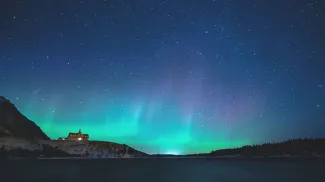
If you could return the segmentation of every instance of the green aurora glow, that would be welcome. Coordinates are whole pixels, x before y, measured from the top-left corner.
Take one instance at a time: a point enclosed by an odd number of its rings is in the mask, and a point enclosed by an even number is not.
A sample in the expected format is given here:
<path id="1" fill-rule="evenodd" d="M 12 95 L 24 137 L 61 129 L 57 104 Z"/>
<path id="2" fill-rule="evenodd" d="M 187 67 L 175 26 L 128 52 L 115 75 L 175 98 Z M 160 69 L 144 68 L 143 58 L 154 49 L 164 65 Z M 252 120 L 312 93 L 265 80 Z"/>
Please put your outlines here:
<path id="1" fill-rule="evenodd" d="M 204 127 L 198 124 L 203 118 L 198 115 L 194 117 L 192 113 L 185 115 L 181 114 L 181 107 L 174 103 L 157 104 L 157 99 L 153 102 L 141 102 L 129 103 L 121 101 L 112 103 L 107 105 L 96 105 L 93 101 L 84 102 L 80 108 L 67 108 L 62 104 L 58 104 L 53 102 L 47 106 L 39 99 L 34 98 L 22 112 L 29 118 L 37 123 L 45 133 L 53 139 L 60 137 L 66 137 L 69 132 L 77 132 L 80 128 L 83 133 L 88 133 L 91 140 L 98 140 L 109 141 L 126 144 L 137 149 L 151 154 L 158 153 L 170 153 L 177 154 L 192 153 L 209 152 L 216 149 L 235 147 L 250 144 L 250 140 L 239 139 L 229 136 L 230 129 L 215 129 L 219 124 L 208 123 Z M 161 106 L 166 109 L 162 110 L 156 108 Z M 123 105 L 117 103 L 124 103 Z"/>

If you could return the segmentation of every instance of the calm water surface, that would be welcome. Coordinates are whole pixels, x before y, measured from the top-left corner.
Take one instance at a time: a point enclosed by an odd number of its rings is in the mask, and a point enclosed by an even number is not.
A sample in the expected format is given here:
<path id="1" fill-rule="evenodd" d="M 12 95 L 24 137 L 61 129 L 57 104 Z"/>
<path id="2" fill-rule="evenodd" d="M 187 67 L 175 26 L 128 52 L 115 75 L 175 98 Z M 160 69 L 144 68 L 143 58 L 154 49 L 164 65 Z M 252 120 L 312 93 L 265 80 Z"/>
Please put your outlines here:
<path id="1" fill-rule="evenodd" d="M 256 160 L 252 161 L 218 160 L 196 159 L 123 159 L 83 160 L 79 160 L 28 160 L 6 161 L 0 161 L 0 173 L 1 181 L 11 182 L 14 181 L 26 181 L 63 182 L 67 181 L 90 182 L 100 181 L 115 182 L 137 181 L 142 182 L 203 182 L 275 182 L 325 182 L 325 162 L 321 161 L 260 161 Z"/>

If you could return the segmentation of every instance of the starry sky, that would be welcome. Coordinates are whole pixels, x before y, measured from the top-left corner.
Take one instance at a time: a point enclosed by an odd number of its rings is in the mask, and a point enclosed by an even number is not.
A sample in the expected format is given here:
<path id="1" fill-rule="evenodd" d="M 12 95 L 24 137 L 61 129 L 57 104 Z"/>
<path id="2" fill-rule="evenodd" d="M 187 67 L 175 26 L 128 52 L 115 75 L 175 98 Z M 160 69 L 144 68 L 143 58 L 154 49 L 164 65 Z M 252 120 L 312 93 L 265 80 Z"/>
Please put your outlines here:
<path id="1" fill-rule="evenodd" d="M 178 154 L 206 152 L 216 149 L 283 140 L 299 137 L 325 137 L 325 33 L 325 2 L 307 0 L 117 0 L 0 0 L 0 94 L 11 100 L 21 112 L 41 127 L 51 138 L 66 137 L 69 132 L 76 132 L 80 129 L 90 135 L 91 140 L 105 140 L 127 144 L 137 149 L 150 153 L 163 153 Z"/>

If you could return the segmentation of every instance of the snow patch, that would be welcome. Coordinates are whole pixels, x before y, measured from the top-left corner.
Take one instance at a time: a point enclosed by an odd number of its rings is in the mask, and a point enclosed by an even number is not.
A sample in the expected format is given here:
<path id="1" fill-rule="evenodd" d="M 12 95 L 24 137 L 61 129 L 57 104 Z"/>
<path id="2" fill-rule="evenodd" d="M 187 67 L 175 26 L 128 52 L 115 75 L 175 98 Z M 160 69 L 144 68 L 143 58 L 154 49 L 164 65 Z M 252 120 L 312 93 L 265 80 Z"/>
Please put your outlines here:
<path id="1" fill-rule="evenodd" d="M 8 137 L 3 137 L 5 138 L 0 138 L 0 146 L 4 146 L 7 151 L 20 148 L 21 149 L 27 150 L 31 151 L 40 150 L 42 149 L 41 145 L 36 141 L 32 141 L 20 138 Z"/>
<path id="2" fill-rule="evenodd" d="M 42 145 L 48 145 L 52 147 L 65 152 L 72 155 L 77 155 L 81 157 L 94 158 L 131 158 L 136 156 L 140 156 L 136 152 L 131 154 L 128 153 L 129 147 L 125 145 L 122 145 L 109 142 L 89 141 L 71 141 L 67 140 L 63 141 L 55 140 L 30 140 L 22 138 L 6 137 L 2 137 L 4 138 L 0 138 L 0 147 L 3 146 L 7 151 L 20 148 L 21 149 L 32 151 L 38 150 L 41 151 L 43 150 Z"/>

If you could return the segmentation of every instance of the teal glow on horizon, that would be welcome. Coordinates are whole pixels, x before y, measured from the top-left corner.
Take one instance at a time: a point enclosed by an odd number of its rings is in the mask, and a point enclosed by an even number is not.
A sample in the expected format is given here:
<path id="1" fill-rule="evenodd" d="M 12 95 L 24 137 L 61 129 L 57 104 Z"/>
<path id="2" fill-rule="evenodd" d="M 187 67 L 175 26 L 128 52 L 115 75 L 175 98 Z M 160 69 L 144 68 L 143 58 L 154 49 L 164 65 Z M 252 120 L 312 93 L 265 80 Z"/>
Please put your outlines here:
<path id="1" fill-rule="evenodd" d="M 160 153 L 163 154 L 181 154 L 207 152 L 218 149 L 223 148 L 235 147 L 250 144 L 249 139 L 229 135 L 237 127 L 228 128 L 221 122 L 212 123 L 206 122 L 212 118 L 202 116 L 202 113 L 186 113 L 180 104 L 166 100 L 163 101 L 158 99 L 148 100 L 143 100 L 135 99 L 127 102 L 122 99 L 116 99 L 113 101 L 108 98 L 106 104 L 95 104 L 96 100 L 86 100 L 81 104 L 72 105 L 75 107 L 66 107 L 66 105 L 53 102 L 49 105 L 45 105 L 43 100 L 32 98 L 28 106 L 21 110 L 26 116 L 38 124 L 45 133 L 54 140 L 60 137 L 66 137 L 69 132 L 76 132 L 80 129 L 85 133 L 90 134 L 90 140 L 98 140 L 109 141 L 126 144 L 139 150 L 152 154 Z M 55 101 L 61 101 L 58 97 Z"/>

